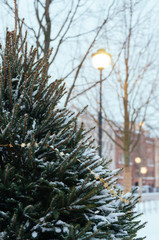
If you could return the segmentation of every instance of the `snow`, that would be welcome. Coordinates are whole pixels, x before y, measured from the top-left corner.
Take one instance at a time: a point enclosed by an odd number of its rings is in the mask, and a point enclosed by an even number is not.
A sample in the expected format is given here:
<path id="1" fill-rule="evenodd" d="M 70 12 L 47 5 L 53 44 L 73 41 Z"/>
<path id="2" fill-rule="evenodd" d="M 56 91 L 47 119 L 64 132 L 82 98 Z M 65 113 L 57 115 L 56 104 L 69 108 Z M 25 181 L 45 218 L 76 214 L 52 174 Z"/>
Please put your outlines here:
<path id="1" fill-rule="evenodd" d="M 90 219 L 94 219 L 101 220 L 105 222 L 107 222 L 107 220 L 105 216 L 97 215 L 92 216 L 94 217 L 90 217 Z"/>
<path id="2" fill-rule="evenodd" d="M 36 234 L 38 233 L 34 231 L 32 234 L 32 237 L 35 238 L 36 238 L 38 234 Z"/>
<path id="3" fill-rule="evenodd" d="M 69 233 L 69 231 L 68 227 L 63 227 L 63 232 L 65 233 Z"/>
<path id="4" fill-rule="evenodd" d="M 146 236 L 146 240 L 159 240 L 159 205 L 159 201 L 157 200 L 153 200 L 155 201 L 148 201 L 141 203 L 138 204 L 136 208 L 138 212 L 142 212 L 145 214 L 141 216 L 140 217 L 141 221 L 143 222 L 147 222 L 146 227 L 138 231 L 138 237 L 141 237 Z"/>
<path id="5" fill-rule="evenodd" d="M 57 227 L 55 227 L 55 232 L 57 233 L 61 233 L 61 228 Z"/>
<path id="6" fill-rule="evenodd" d="M 29 221 L 27 219 L 27 223 L 26 221 L 24 228 L 28 228 L 29 226 Z"/>
<path id="7" fill-rule="evenodd" d="M 7 217 L 7 213 L 6 213 L 2 211 L 0 211 L 0 216 L 5 217 Z"/>
<path id="8" fill-rule="evenodd" d="M 0 232 L 0 237 L 5 237 L 6 233 L 7 232 Z"/>
<path id="9" fill-rule="evenodd" d="M 61 225 L 62 228 L 63 226 L 63 233 L 69 233 L 69 224 L 66 223 L 60 220 L 58 220 L 56 224 L 57 225 Z M 61 228 L 59 228 L 60 230 L 61 233 Z M 57 229 L 56 227 L 56 231 L 57 233 Z"/>
<path id="10" fill-rule="evenodd" d="M 129 192 L 125 194 L 124 195 L 125 198 L 130 198 L 132 194 Z"/>

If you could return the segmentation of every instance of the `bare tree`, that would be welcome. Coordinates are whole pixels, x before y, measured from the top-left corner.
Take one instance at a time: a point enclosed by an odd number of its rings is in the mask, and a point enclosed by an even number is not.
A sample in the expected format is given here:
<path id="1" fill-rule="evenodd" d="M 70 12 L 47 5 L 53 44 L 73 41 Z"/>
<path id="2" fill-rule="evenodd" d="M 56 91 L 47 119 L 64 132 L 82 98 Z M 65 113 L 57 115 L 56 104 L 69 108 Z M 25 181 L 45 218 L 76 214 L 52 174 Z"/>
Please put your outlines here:
<path id="1" fill-rule="evenodd" d="M 105 119 L 110 127 L 113 131 L 116 137 L 113 141 L 123 150 L 124 158 L 124 187 L 126 192 L 131 190 L 131 177 L 130 154 L 132 153 L 139 141 L 143 124 L 146 120 L 148 112 L 148 107 L 150 106 L 154 92 L 156 88 L 158 71 L 155 65 L 157 57 L 155 53 L 156 49 L 153 33 L 145 29 L 148 24 L 147 20 L 150 16 L 148 13 L 142 16 L 142 12 L 141 9 L 138 17 L 135 12 L 138 3 L 130 0 L 129 2 L 126 0 L 124 5 L 125 9 L 123 16 L 123 32 L 125 36 L 120 60 L 114 69 L 114 76 L 116 79 L 116 90 L 120 111 L 121 109 L 121 117 L 123 125 L 117 124 L 114 120 L 110 119 L 105 110 Z M 134 140 L 134 134 L 138 137 Z"/>
<path id="2" fill-rule="evenodd" d="M 140 137 L 143 125 L 148 119 L 148 110 L 151 105 L 151 101 L 153 100 L 153 95 L 157 86 L 157 80 L 158 70 L 156 62 L 157 62 L 157 49 L 155 31 L 154 33 L 153 24 L 150 20 L 152 13 L 149 8 L 147 11 L 142 10 L 143 5 L 140 3 L 143 1 L 133 1 L 131 0 L 127 1 L 122 1 L 123 6 L 123 10 L 118 17 L 118 21 L 113 24 L 117 27 L 114 26 L 111 38 L 111 48 L 115 50 L 113 56 L 116 56 L 112 68 L 107 77 L 102 80 L 106 95 L 106 90 L 108 86 L 112 94 L 108 94 L 108 97 L 103 96 L 103 102 L 109 103 L 113 97 L 113 102 L 110 103 L 110 108 L 108 108 L 108 104 L 103 106 L 104 117 L 102 122 L 106 121 L 111 131 L 103 127 L 103 132 L 105 132 L 112 141 L 122 149 L 124 158 L 124 179 L 123 183 L 125 192 L 131 191 L 131 173 L 130 156 L 139 142 Z M 99 81 L 94 82 L 96 83 L 91 84 L 76 95 L 70 99 L 75 101 L 78 96 L 78 101 L 83 94 L 87 94 L 99 84 Z M 89 109 L 89 114 L 96 124 L 98 123 L 97 114 L 94 113 L 99 111 L 96 103 L 96 109 L 93 109 L 95 100 L 92 107 L 93 113 Z M 109 39 L 106 39 L 108 47 L 110 46 Z M 91 97 L 89 104 L 91 105 L 93 101 Z M 134 138 L 134 133 L 138 137 Z M 115 40 L 113 43 L 113 36 Z M 116 36 L 118 36 L 116 41 Z"/>
<path id="3" fill-rule="evenodd" d="M 77 79 L 79 78 L 80 72 L 92 48 L 98 39 L 105 25 L 115 16 L 117 12 L 120 12 L 116 5 L 116 0 L 111 0 L 105 4 L 108 7 L 103 11 L 101 4 L 97 4 L 92 0 L 68 0 L 64 1 L 54 0 L 37 0 L 31 1 L 27 0 L 28 4 L 32 2 L 32 11 L 28 15 L 30 19 L 25 19 L 24 24 L 33 42 L 37 49 L 37 58 L 38 58 L 47 53 L 48 49 L 53 48 L 52 57 L 50 61 L 50 67 L 53 63 L 54 68 L 59 69 L 61 73 L 57 76 L 54 69 L 52 72 L 55 76 L 65 79 L 69 86 L 64 105 L 67 106 L 72 96 L 73 91 L 76 86 Z M 24 12 L 21 8 L 22 0 L 19 0 L 17 6 L 17 17 L 19 26 L 24 16 Z M 3 0 L 3 5 L 7 7 L 11 12 L 14 12 L 14 7 L 12 1 L 7 0 Z M 63 68 L 65 65 L 65 69 L 60 69 L 60 65 L 61 61 L 63 61 Z M 76 57 L 77 49 L 81 49 L 81 50 Z M 67 78 L 71 79 L 71 83 L 66 80 Z M 70 53 L 72 49 L 73 54 Z"/>

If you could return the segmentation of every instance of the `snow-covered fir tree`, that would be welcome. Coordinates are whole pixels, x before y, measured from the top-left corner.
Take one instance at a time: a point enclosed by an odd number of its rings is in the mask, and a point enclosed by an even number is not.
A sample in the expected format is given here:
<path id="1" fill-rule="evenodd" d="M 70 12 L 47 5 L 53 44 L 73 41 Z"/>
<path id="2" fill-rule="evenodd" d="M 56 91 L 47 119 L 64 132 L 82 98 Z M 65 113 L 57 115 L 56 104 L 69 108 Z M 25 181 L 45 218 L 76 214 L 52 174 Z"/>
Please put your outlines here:
<path id="1" fill-rule="evenodd" d="M 102 160 L 96 153 L 89 135 L 82 125 L 78 126 L 78 114 L 77 116 L 65 108 L 60 110 L 57 105 L 65 91 L 64 85 L 61 80 L 57 80 L 48 85 L 48 78 L 47 71 L 50 52 L 40 60 L 36 61 L 36 49 L 32 48 L 27 50 L 26 38 L 21 42 L 21 32 L 16 36 L 14 31 L 6 33 L 6 43 L 4 49 L 1 53 L 0 80 L 0 240 L 11 240 L 84 240 L 88 239 L 93 240 L 103 239 L 104 240 L 119 239 L 144 239 L 136 237 L 137 230 L 145 226 L 135 219 L 137 215 L 133 210 L 137 200 L 132 194 L 122 195 L 120 191 L 116 188 L 115 177 L 117 171 L 110 171 L 107 166 L 103 166 Z"/>

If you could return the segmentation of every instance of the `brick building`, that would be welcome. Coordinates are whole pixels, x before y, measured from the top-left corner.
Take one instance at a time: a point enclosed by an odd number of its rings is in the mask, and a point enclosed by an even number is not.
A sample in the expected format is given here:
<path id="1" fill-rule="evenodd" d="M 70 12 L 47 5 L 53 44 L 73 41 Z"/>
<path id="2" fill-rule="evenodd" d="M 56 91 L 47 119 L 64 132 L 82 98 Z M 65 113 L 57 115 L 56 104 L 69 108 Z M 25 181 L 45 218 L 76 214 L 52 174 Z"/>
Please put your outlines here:
<path id="1" fill-rule="evenodd" d="M 140 139 L 138 143 L 131 154 L 130 158 L 130 162 L 132 173 L 132 186 L 138 185 L 139 176 L 140 172 L 140 167 L 144 167 L 143 166 L 147 167 L 147 174 L 143 175 L 142 174 L 143 185 L 150 185 L 148 186 L 159 188 L 159 139 L 153 138 L 150 134 L 149 132 L 144 130 L 141 135 Z M 108 129 L 108 125 L 103 121 L 103 136 L 102 140 L 103 148 L 103 157 L 107 159 L 107 160 L 112 159 L 112 162 L 110 166 L 111 169 L 123 168 L 124 166 L 124 158 L 122 149 L 108 138 L 104 131 L 105 128 L 114 139 L 115 135 L 111 130 L 112 129 Z M 92 132 L 93 139 L 94 137 L 96 141 L 95 143 L 97 147 L 98 143 L 98 123 L 94 121 L 87 115 L 83 115 L 80 120 L 84 122 L 86 128 L 87 128 L 95 126 L 95 128 Z M 122 185 L 123 181 L 123 171 L 121 171 L 118 176 L 118 180 L 121 185 Z M 135 164 L 135 158 L 139 156 L 142 160 L 141 164 L 139 166 L 136 162 Z M 133 138 L 135 142 L 137 135 L 138 134 L 134 134 Z M 116 138 L 115 140 L 120 143 L 120 140 Z"/>
<path id="2" fill-rule="evenodd" d="M 151 137 L 149 133 L 147 131 L 143 131 L 141 135 L 140 139 L 130 156 L 130 163 L 132 174 L 132 184 L 133 186 L 138 185 L 139 175 L 141 174 L 140 172 L 140 168 L 142 167 L 146 167 L 147 169 L 147 174 L 143 175 L 142 176 L 143 181 L 143 185 L 148 185 L 152 187 L 159 187 L 159 178 L 157 184 L 156 180 L 158 175 L 159 177 L 159 171 L 155 171 L 156 159 L 158 155 L 159 151 L 159 149 L 156 145 L 156 139 Z M 123 168 L 124 166 L 124 158 L 122 149 L 121 149 L 116 145 L 114 145 L 115 150 L 114 151 L 114 155 L 115 167 L 118 168 Z M 119 175 L 119 183 L 122 184 L 123 182 L 123 173 L 122 171 Z M 142 158 L 141 159 L 141 164 L 137 164 L 134 159 L 138 157 Z M 134 142 L 136 139 L 138 134 L 134 134 L 133 139 L 134 137 Z M 120 140 L 116 139 L 116 141 L 120 142 Z M 158 149 L 158 153 L 156 152 L 157 150 Z"/>

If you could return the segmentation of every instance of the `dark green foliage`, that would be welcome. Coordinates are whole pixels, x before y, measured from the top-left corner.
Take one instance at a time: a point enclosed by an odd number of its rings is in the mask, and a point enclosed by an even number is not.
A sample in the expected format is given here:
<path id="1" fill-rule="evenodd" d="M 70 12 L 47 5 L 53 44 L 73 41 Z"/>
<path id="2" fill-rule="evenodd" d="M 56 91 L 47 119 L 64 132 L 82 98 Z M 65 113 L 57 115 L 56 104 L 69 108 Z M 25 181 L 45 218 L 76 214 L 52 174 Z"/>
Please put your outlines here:
<path id="1" fill-rule="evenodd" d="M 77 117 L 71 112 L 66 109 L 58 109 L 57 104 L 64 93 L 64 83 L 59 79 L 48 85 L 48 79 L 47 72 L 49 53 L 42 59 L 35 61 L 36 57 L 36 50 L 32 48 L 28 54 L 26 40 L 19 46 L 19 36 L 15 36 L 14 32 L 7 32 L 5 50 L 2 54 L 2 69 L 0 75 L 0 238 L 6 240 L 24 240 L 32 239 L 45 240 L 60 240 L 64 239 L 69 240 L 103 239 L 107 240 L 114 239 L 135 239 L 137 230 L 144 226 L 134 219 L 135 215 L 133 208 L 137 201 L 132 195 L 123 197 L 132 201 L 126 204 L 120 201 L 116 196 L 112 195 L 108 189 L 104 188 L 102 182 L 96 180 L 94 175 L 89 171 L 88 167 L 94 172 L 97 177 L 98 173 L 111 188 L 114 184 L 114 173 L 106 168 L 102 166 L 102 160 L 97 156 L 89 138 L 82 125 L 78 127 Z M 119 197 L 122 194 L 117 189 Z"/>

